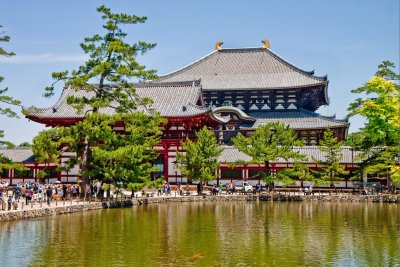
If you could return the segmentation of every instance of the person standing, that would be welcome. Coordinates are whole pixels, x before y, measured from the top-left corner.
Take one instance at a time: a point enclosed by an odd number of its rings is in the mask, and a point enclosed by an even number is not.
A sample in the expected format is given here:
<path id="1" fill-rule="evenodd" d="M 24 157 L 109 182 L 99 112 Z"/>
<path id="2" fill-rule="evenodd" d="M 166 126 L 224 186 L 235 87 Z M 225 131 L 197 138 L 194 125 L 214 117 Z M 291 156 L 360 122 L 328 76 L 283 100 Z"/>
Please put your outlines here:
<path id="1" fill-rule="evenodd" d="M 3 190 L 0 185 L 0 206 L 1 210 L 5 210 L 4 200 L 3 196 L 4 194 L 3 195 Z"/>
<path id="2" fill-rule="evenodd" d="M 63 192 L 62 196 L 62 200 L 66 200 L 67 196 L 67 186 L 64 184 L 62 188 L 62 192 Z"/>
<path id="3" fill-rule="evenodd" d="M 178 196 L 182 195 L 182 190 L 181 185 L 179 182 L 177 185 L 177 192 Z"/>
<path id="4" fill-rule="evenodd" d="M 167 195 L 171 195 L 171 188 L 169 183 L 167 183 Z"/>
<path id="5" fill-rule="evenodd" d="M 33 196 L 33 190 L 31 189 L 27 189 L 25 192 L 25 201 L 27 206 L 31 200 Z"/>
<path id="6" fill-rule="evenodd" d="M 201 193 L 201 183 L 200 181 L 197 185 L 197 194 L 200 195 Z"/>
<path id="7" fill-rule="evenodd" d="M 12 202 L 13 204 L 13 199 L 11 195 L 10 195 L 7 201 L 8 205 L 8 210 L 11 210 Z"/>
<path id="8" fill-rule="evenodd" d="M 186 185 L 186 195 L 190 195 L 190 187 L 188 183 Z"/>
<path id="9" fill-rule="evenodd" d="M 47 203 L 50 207 L 50 203 L 52 196 L 53 192 L 50 186 L 48 186 L 46 191 Z"/>
<path id="10" fill-rule="evenodd" d="M 26 198 L 26 194 L 28 190 L 27 189 L 23 184 L 20 191 L 21 192 L 21 196 L 24 198 Z"/>
<path id="11" fill-rule="evenodd" d="M 20 197 L 21 188 L 20 188 L 18 184 L 14 189 L 14 192 L 13 192 L 15 200 L 18 202 Z"/>

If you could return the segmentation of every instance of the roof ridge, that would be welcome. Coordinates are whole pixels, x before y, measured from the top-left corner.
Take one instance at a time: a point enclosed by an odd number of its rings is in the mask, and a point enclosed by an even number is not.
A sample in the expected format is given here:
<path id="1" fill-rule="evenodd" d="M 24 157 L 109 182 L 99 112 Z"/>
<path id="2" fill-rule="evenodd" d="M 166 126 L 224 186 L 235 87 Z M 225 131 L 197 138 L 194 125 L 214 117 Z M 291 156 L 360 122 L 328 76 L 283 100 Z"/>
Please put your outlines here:
<path id="1" fill-rule="evenodd" d="M 135 85 L 140 88 L 141 87 L 153 87 L 168 86 L 172 87 L 177 86 L 190 86 L 190 87 L 194 85 L 194 86 L 199 87 L 201 86 L 201 79 L 195 79 L 191 80 L 183 81 L 163 82 L 156 82 L 150 81 L 152 82 L 147 82 L 136 84 Z"/>
<path id="2" fill-rule="evenodd" d="M 197 60 L 183 67 L 165 74 L 159 76 L 160 80 L 172 77 L 179 74 L 184 71 L 189 69 L 197 65 L 208 58 L 219 53 L 234 52 L 239 52 L 256 51 L 263 52 L 267 51 L 276 59 L 290 68 L 303 74 L 321 81 L 327 84 L 327 75 L 323 76 L 318 76 L 314 75 L 314 71 L 307 71 L 303 69 L 296 66 L 273 51 L 269 48 L 259 47 L 246 47 L 244 48 L 223 48 L 220 50 L 216 50 Z"/>
<path id="3" fill-rule="evenodd" d="M 64 86 L 62 90 L 61 94 L 57 100 L 53 105 L 46 107 L 41 108 L 35 107 L 33 109 L 31 108 L 26 108 L 25 110 L 29 112 L 29 115 L 37 115 L 45 111 L 50 109 L 57 110 L 57 109 L 62 103 L 61 99 L 63 99 L 64 94 L 66 94 L 69 90 L 71 86 Z M 24 111 L 24 108 L 23 109 Z"/>
<path id="4" fill-rule="evenodd" d="M 295 70 L 299 71 L 304 74 L 317 79 L 323 81 L 327 82 L 327 75 L 323 76 L 318 76 L 314 75 L 314 70 L 312 71 L 307 71 L 303 69 L 298 67 L 292 63 L 285 59 L 269 48 L 265 48 L 263 49 L 267 51 L 278 60 L 283 63 L 287 66 L 294 69 Z"/>
<path id="5" fill-rule="evenodd" d="M 301 110 L 306 113 L 311 114 L 315 114 L 315 116 L 325 120 L 332 121 L 342 122 L 346 122 L 347 124 L 348 120 L 349 119 L 338 119 L 336 118 L 336 114 L 332 115 L 334 116 L 329 116 L 323 115 L 319 113 L 311 111 L 305 109 L 299 108 L 299 110 Z"/>
<path id="6" fill-rule="evenodd" d="M 167 73 L 158 77 L 159 79 L 160 80 L 172 77 L 180 73 L 197 65 L 201 62 L 202 62 L 208 58 L 210 58 L 218 53 L 220 51 L 215 50 L 210 53 L 193 62 L 186 65 L 185 66 L 175 70 Z"/>
<path id="7" fill-rule="evenodd" d="M 3 147 L 5 148 L 0 147 L 0 150 L 32 150 L 32 147 L 23 147 L 18 146 L 14 147 L 10 148 L 12 147 Z"/>

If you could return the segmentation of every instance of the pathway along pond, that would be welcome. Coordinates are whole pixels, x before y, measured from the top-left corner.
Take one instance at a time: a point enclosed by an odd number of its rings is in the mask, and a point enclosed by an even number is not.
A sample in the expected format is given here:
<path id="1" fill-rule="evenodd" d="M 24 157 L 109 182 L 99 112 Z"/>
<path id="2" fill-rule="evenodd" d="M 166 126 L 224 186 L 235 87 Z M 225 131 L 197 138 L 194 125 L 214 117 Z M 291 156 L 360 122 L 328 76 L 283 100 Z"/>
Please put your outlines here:
<path id="1" fill-rule="evenodd" d="M 0 229 L 0 266 L 176 266 L 393 266 L 400 265 L 400 204 L 366 203 L 304 202 L 195 202 L 193 203 L 176 203 L 142 206 L 120 209 L 101 210 L 21 221 L 1 222 Z"/>

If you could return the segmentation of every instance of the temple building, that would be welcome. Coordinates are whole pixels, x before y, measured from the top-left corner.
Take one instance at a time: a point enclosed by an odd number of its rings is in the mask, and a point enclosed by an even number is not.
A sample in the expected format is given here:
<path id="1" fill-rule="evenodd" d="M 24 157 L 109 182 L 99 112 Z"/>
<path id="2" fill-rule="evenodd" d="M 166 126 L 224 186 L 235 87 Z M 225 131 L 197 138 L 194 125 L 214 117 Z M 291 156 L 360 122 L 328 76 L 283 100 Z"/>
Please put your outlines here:
<path id="1" fill-rule="evenodd" d="M 42 178 L 49 182 L 56 182 L 58 175 L 55 169 L 57 164 L 51 163 L 40 163 L 36 162 L 35 157 L 30 147 L 18 147 L 14 148 L 0 148 L 0 156 L 4 157 L 10 160 L 15 163 L 23 164 L 27 169 L 15 170 L 17 169 L 3 169 L 0 173 L 0 182 L 4 181 L 12 185 L 20 183 L 31 182 L 36 182 L 38 179 L 40 170 L 47 170 L 46 176 Z"/>
<path id="2" fill-rule="evenodd" d="M 305 71 L 291 64 L 270 50 L 268 41 L 264 40 L 265 46 L 258 48 L 222 49 L 219 42 L 212 53 L 190 64 L 183 68 L 168 74 L 160 76 L 159 82 L 172 82 L 194 80 L 200 80 L 204 98 L 205 106 L 213 108 L 213 112 L 224 117 L 230 116 L 229 122 L 214 129 L 219 134 L 219 140 L 224 143 L 229 143 L 231 137 L 240 131 L 243 135 L 250 135 L 257 127 L 272 121 L 284 123 L 295 129 L 299 137 L 304 141 L 305 145 L 316 145 L 322 137 L 324 132 L 328 127 L 332 130 L 339 141 L 346 139 L 349 123 L 344 120 L 338 120 L 333 116 L 322 116 L 315 112 L 320 106 L 329 104 L 327 89 L 328 85 L 327 76 L 321 77 L 315 76 L 313 71 Z"/>
<path id="3" fill-rule="evenodd" d="M 337 119 L 333 116 L 323 116 L 315 112 L 320 106 L 329 104 L 327 75 L 322 77 L 314 75 L 314 71 L 306 71 L 288 62 L 271 50 L 268 41 L 263 40 L 264 46 L 255 48 L 227 49 L 221 47 L 222 42 L 217 43 L 213 52 L 198 60 L 176 71 L 160 76 L 158 80 L 136 84 L 136 93 L 141 97 L 150 97 L 154 102 L 150 108 L 158 111 L 168 122 L 160 126 L 163 133 L 160 143 L 157 147 L 160 155 L 156 162 L 159 172 L 155 175 L 163 175 L 167 181 L 174 183 L 179 182 L 183 183 L 188 182 L 177 169 L 175 156 L 177 151 L 182 151 L 181 142 L 188 137 L 193 138 L 196 132 L 204 126 L 214 130 L 217 139 L 224 149 L 219 159 L 221 165 L 217 174 L 218 183 L 245 179 L 252 183 L 260 182 L 256 174 L 264 165 L 247 164 L 233 169 L 227 165 L 237 160 L 250 161 L 249 157 L 232 146 L 231 138 L 240 133 L 248 137 L 260 126 L 270 122 L 280 122 L 296 130 L 299 139 L 303 140 L 305 147 L 294 148 L 308 156 L 310 168 L 319 168 L 313 161 L 313 157 L 321 159 L 324 157 L 317 147 L 326 129 L 330 128 L 339 141 L 346 140 L 349 125 L 348 121 Z M 40 110 L 27 116 L 31 120 L 53 127 L 70 125 L 84 118 L 85 109 L 79 115 L 74 108 L 66 103 L 69 95 L 89 98 L 93 97 L 83 90 L 77 92 L 71 86 L 63 89 L 61 96 L 54 106 Z M 57 179 L 61 182 L 76 182 L 79 178 L 79 169 L 58 173 Z M 354 160 L 355 154 L 348 148 L 344 147 L 342 164 L 349 170 L 355 169 Z M 290 167 L 291 162 L 272 162 L 272 171 Z M 102 113 L 113 114 L 113 109 L 99 109 Z M 70 156 L 66 151 L 61 158 L 62 163 Z M 337 184 L 337 186 L 348 187 L 348 182 L 344 181 Z M 114 130 L 123 130 L 123 125 L 116 125 Z"/>

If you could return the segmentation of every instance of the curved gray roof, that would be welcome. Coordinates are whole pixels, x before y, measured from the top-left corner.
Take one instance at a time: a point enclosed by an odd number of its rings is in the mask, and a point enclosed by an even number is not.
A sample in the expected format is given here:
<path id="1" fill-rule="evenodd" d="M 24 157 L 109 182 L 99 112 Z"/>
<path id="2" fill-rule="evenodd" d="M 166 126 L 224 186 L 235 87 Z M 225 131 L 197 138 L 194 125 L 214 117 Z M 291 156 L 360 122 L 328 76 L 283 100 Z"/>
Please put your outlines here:
<path id="1" fill-rule="evenodd" d="M 23 163 L 34 162 L 35 160 L 35 156 L 34 156 L 31 148 L 27 147 L 18 147 L 14 148 L 0 148 L 0 155 L 5 157 L 17 163 Z"/>
<path id="2" fill-rule="evenodd" d="M 199 79 L 201 79 L 203 90 L 241 90 L 264 89 L 272 89 L 293 88 L 319 86 L 327 87 L 328 82 L 326 76 L 322 77 L 314 76 L 312 72 L 305 71 L 293 65 L 276 54 L 269 49 L 265 48 L 243 48 L 241 49 L 222 49 L 214 52 L 180 69 L 165 75 L 159 76 L 159 81 L 164 82 L 172 82 Z"/>
<path id="3" fill-rule="evenodd" d="M 222 107 L 218 107 L 212 108 L 212 111 L 214 114 L 224 112 L 231 112 L 235 113 L 243 120 L 251 121 L 255 121 L 255 118 L 250 117 L 250 116 L 243 111 L 236 107 L 232 106 L 220 106 Z"/>
<path id="4" fill-rule="evenodd" d="M 270 122 L 279 122 L 289 126 L 291 128 L 300 130 L 301 129 L 321 129 L 343 127 L 348 127 L 349 123 L 345 120 L 337 120 L 334 116 L 330 117 L 320 115 L 320 114 L 302 109 L 299 109 L 295 111 L 279 111 L 257 112 L 248 112 L 249 116 L 256 118 L 256 121 L 253 123 L 242 124 L 241 129 L 256 129 L 261 126 Z"/>
<path id="5" fill-rule="evenodd" d="M 183 117 L 193 116 L 206 113 L 210 111 L 210 108 L 206 108 L 196 105 L 201 95 L 201 87 L 199 81 L 190 81 L 188 82 L 160 83 L 140 83 L 135 85 L 136 94 L 139 98 L 143 98 L 147 97 L 153 99 L 153 104 L 147 106 L 147 108 L 139 106 L 137 110 L 145 112 L 148 110 L 153 109 L 159 112 L 164 117 L 172 117 L 176 116 Z M 86 111 L 91 109 L 88 107 L 84 108 L 81 113 L 78 113 L 75 108 L 67 103 L 68 96 L 73 96 L 81 98 L 90 98 L 94 97 L 94 92 L 88 92 L 84 90 L 80 90 L 76 91 L 73 87 L 65 87 L 60 97 L 54 106 L 50 107 L 31 111 L 29 116 L 40 118 L 83 118 Z M 109 115 L 115 114 L 115 110 L 110 107 L 106 108 L 100 108 L 100 112 Z"/>
<path id="6" fill-rule="evenodd" d="M 224 149 L 221 154 L 218 158 L 218 161 L 222 163 L 230 163 L 238 161 L 251 162 L 251 157 L 240 151 L 233 146 L 220 146 Z M 303 146 L 301 147 L 294 147 L 293 151 L 297 152 L 306 156 L 306 163 L 315 163 L 314 158 L 321 161 L 325 160 L 326 153 L 320 151 L 317 146 Z M 341 146 L 342 154 L 342 158 L 340 163 L 343 164 L 359 163 L 359 160 L 355 160 L 356 156 L 361 152 L 355 151 L 352 152 L 351 147 L 347 146 Z M 287 161 L 283 159 L 270 163 L 290 163 L 294 161 L 292 160 Z"/>

